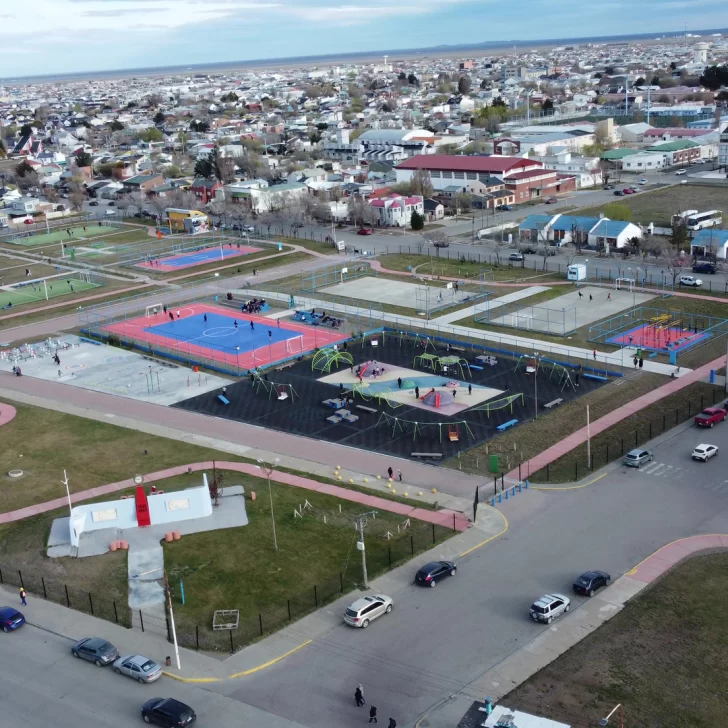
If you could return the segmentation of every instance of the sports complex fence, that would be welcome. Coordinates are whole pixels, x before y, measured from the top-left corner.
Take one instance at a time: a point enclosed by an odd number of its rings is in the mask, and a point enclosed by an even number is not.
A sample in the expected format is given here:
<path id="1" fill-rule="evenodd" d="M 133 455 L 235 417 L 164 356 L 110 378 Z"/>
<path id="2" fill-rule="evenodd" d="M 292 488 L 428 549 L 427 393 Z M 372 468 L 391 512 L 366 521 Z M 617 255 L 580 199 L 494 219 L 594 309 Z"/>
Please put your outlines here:
<path id="1" fill-rule="evenodd" d="M 567 336 L 573 334 L 577 329 L 577 312 L 575 307 L 557 309 L 535 305 L 527 305 L 521 300 L 503 303 L 497 299 L 475 308 L 474 321 L 491 325 L 539 332 L 557 336 Z"/>

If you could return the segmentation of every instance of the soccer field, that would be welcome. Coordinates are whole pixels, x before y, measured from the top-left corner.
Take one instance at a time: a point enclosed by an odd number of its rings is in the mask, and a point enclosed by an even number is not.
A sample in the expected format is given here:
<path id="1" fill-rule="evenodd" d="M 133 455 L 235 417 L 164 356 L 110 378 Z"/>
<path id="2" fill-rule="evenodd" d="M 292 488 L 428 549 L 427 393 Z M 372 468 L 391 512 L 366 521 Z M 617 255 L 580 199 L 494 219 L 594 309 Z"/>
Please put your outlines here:
<path id="1" fill-rule="evenodd" d="M 102 284 L 86 282 L 69 276 L 69 278 L 55 278 L 44 283 L 42 281 L 18 287 L 0 287 L 0 309 L 10 309 L 25 304 L 46 300 L 46 293 L 48 299 L 71 294 L 81 293 L 98 287 Z"/>
<path id="2" fill-rule="evenodd" d="M 87 225 L 70 225 L 66 228 L 60 228 L 47 232 L 36 232 L 23 237 L 13 238 L 10 242 L 17 245 L 31 247 L 64 243 L 75 245 L 89 239 L 118 232 L 117 228 L 91 223 Z"/>

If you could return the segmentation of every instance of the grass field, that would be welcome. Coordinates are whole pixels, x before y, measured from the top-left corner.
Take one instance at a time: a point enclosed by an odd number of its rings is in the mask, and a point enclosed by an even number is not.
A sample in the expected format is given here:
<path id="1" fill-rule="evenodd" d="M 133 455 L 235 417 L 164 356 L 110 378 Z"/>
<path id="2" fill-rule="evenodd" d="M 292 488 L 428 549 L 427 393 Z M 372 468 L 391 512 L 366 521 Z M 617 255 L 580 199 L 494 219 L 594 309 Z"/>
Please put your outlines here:
<path id="1" fill-rule="evenodd" d="M 101 283 L 90 283 L 76 278 L 70 272 L 67 277 L 53 279 L 45 283 L 40 282 L 35 284 L 12 288 L 2 287 L 0 291 L 0 309 L 12 304 L 12 308 L 25 304 L 48 300 L 63 296 L 80 294 L 101 286 Z"/>
<path id="2" fill-rule="evenodd" d="M 108 234 L 118 229 L 93 223 L 82 225 L 73 223 L 68 226 L 55 229 L 48 232 L 35 232 L 25 237 L 18 237 L 10 241 L 14 244 L 26 247 L 33 247 L 64 243 L 69 243 L 73 244 L 77 239 L 88 239 Z M 68 236 L 68 230 L 73 234 Z"/>
<path id="3" fill-rule="evenodd" d="M 677 567 L 646 592 L 629 602 L 622 611 L 534 676 L 503 698 L 500 703 L 580 728 L 595 728 L 617 703 L 623 706 L 625 726 L 672 728 L 705 728 L 726 725 L 725 676 L 728 666 L 728 624 L 725 618 L 728 588 L 728 554 L 714 554 L 694 558 Z M 608 725 L 619 725 L 619 716 L 615 714 Z"/>
<path id="4" fill-rule="evenodd" d="M 715 209 L 722 210 L 725 214 L 722 227 L 728 229 L 728 188 L 688 185 L 673 185 L 661 188 L 652 192 L 644 192 L 619 198 L 615 197 L 613 201 L 628 206 L 632 212 L 632 222 L 646 224 L 653 223 L 658 226 L 670 226 L 671 216 L 685 210 L 696 209 L 702 212 Z M 581 209 L 578 214 L 588 216 L 598 216 L 604 206 Z"/>

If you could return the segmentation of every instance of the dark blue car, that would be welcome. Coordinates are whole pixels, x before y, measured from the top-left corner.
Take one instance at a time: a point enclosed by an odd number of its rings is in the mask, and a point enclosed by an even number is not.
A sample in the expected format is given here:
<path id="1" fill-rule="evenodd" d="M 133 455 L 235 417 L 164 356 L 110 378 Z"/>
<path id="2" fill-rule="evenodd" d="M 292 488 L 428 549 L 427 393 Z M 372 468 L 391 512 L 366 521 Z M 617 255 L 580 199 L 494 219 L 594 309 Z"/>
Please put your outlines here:
<path id="1" fill-rule="evenodd" d="M 6 607 L 0 607 L 0 627 L 5 633 L 16 630 L 25 623 L 25 619 L 22 613 L 21 613 L 12 607 L 4 606 Z"/>

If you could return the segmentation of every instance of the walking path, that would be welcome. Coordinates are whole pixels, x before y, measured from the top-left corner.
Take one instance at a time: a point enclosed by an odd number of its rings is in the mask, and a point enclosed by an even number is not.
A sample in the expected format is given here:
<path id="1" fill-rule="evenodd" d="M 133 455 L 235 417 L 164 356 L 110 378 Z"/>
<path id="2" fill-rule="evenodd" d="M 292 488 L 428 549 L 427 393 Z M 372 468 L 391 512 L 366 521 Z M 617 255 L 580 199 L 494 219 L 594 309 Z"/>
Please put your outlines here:
<path id="1" fill-rule="evenodd" d="M 275 482 L 337 497 L 341 499 L 359 503 L 370 508 L 399 514 L 406 518 L 413 518 L 459 531 L 466 530 L 470 525 L 468 518 L 460 513 L 447 509 L 435 511 L 417 507 L 338 486 L 324 483 L 290 473 L 273 470 L 269 478 Z M 219 460 L 186 464 L 151 473 L 145 475 L 145 483 L 151 483 L 192 472 L 216 469 L 239 472 L 259 478 L 263 477 L 258 466 L 248 463 Z M 0 524 L 17 521 L 67 506 L 67 498 L 63 497 L 9 512 L 0 515 Z M 76 503 L 123 490 L 135 487 L 134 478 L 123 480 L 70 494 L 71 502 Z M 413 498 L 419 494 L 420 499 L 425 497 L 424 491 L 417 491 L 411 486 L 397 482 L 406 491 Z M 427 500 L 433 502 L 432 498 L 428 495 Z M 403 496 L 405 491 L 401 490 Z"/>

